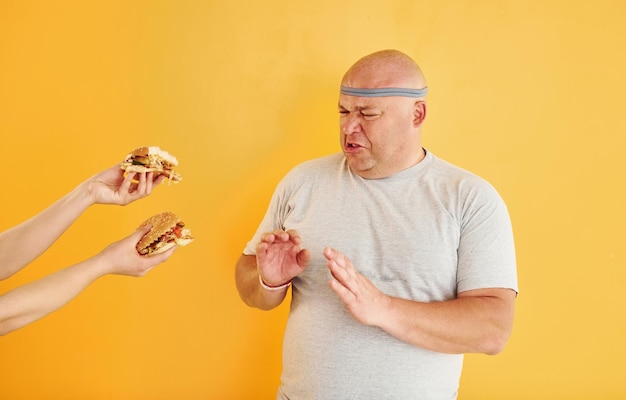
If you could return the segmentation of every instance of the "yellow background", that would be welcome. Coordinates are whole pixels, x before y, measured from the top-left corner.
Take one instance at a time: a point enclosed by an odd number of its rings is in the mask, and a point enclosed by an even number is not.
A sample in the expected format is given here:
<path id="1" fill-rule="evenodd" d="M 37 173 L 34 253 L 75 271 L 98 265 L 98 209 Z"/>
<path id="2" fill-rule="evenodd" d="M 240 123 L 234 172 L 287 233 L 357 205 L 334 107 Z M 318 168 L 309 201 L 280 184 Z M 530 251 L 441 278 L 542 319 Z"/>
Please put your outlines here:
<path id="1" fill-rule="evenodd" d="M 623 361 L 626 357 L 624 308 L 626 199 L 624 185 L 626 62 L 626 3 L 619 1 L 478 1 L 374 0 L 162 1 L 0 1 L 0 125 L 2 164 L 0 230 L 5 230 L 39 212 L 89 176 L 120 161 L 134 146 L 159 145 L 179 158 L 182 183 L 158 188 L 151 197 L 125 207 L 95 206 L 88 210 L 48 252 L 18 275 L 0 283 L 0 294 L 91 256 L 111 242 L 130 234 L 143 219 L 166 208 L 182 215 L 197 240 L 141 279 L 105 276 L 61 310 L 21 330 L 0 338 L 0 399 L 271 399 L 280 376 L 280 351 L 287 306 L 268 313 L 248 308 L 238 299 L 233 280 L 233 266 L 260 221 L 276 182 L 299 161 L 339 151 L 336 105 L 339 80 L 345 70 L 360 56 L 384 48 L 397 48 L 414 56 L 424 69 L 430 88 L 425 144 L 430 151 L 493 182 L 509 205 L 517 243 L 520 285 L 515 330 L 505 351 L 498 356 L 468 355 L 461 383 L 460 399 L 620 399 L 626 396 Z"/>

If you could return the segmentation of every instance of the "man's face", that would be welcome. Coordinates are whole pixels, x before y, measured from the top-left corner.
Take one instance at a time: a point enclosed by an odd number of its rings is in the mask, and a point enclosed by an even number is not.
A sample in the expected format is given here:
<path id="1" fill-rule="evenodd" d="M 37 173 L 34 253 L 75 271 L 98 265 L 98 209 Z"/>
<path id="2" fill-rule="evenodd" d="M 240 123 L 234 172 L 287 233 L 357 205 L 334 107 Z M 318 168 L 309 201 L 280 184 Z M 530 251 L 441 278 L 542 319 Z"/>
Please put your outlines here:
<path id="1" fill-rule="evenodd" d="M 419 161 L 422 151 L 419 131 L 415 125 L 415 99 L 402 97 L 364 97 L 350 96 L 341 94 L 339 98 L 340 128 L 340 140 L 343 152 L 352 171 L 364 178 L 371 179 L 378 179 L 386 177 L 410 167 Z"/>

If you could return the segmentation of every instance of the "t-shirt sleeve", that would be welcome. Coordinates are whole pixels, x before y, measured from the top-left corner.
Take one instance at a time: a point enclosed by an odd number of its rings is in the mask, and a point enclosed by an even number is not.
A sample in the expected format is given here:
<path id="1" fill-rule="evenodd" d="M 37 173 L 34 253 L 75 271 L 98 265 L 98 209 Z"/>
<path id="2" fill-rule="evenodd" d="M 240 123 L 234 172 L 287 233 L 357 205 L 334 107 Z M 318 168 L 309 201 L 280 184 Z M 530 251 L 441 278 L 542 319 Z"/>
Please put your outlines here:
<path id="1" fill-rule="evenodd" d="M 508 210 L 503 200 L 492 186 L 485 182 L 478 189 L 468 195 L 463 206 L 463 214 L 458 254 L 458 263 L 457 278 L 458 292 L 484 288 L 509 288 L 518 291 L 518 285 L 516 267 L 516 259 L 512 227 Z"/>
<path id="2" fill-rule="evenodd" d="M 285 198 L 286 177 L 278 184 L 271 198 L 269 205 L 263 218 L 254 235 L 244 248 L 243 255 L 256 255 L 256 246 L 259 242 L 261 237 L 264 233 L 271 232 L 277 229 L 284 229 L 284 220 L 287 210 L 285 210 L 286 205 L 284 200 Z"/>

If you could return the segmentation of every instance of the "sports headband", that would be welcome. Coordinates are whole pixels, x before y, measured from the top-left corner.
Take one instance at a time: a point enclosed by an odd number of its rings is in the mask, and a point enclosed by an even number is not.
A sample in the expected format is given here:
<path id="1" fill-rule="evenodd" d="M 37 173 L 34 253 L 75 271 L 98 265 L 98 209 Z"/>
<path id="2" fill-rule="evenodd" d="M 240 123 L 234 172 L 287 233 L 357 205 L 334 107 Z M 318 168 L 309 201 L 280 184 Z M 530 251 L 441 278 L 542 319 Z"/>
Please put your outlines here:
<path id="1" fill-rule="evenodd" d="M 356 88 L 341 86 L 340 92 L 346 95 L 364 97 L 385 97 L 394 96 L 418 98 L 426 95 L 429 88 L 425 87 L 421 89 L 397 88 Z"/>

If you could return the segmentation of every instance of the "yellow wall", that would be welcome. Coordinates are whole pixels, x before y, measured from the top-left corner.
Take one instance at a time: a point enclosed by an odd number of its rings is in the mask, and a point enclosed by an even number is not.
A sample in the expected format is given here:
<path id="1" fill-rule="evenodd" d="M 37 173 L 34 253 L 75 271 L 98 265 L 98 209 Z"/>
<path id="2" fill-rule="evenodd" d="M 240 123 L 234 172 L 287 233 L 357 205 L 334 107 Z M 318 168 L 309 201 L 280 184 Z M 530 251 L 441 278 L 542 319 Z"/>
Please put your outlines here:
<path id="1" fill-rule="evenodd" d="M 3 182 L 0 199 L 0 231 L 37 213 L 93 173 L 116 163 L 134 146 L 159 145 L 179 158 L 183 183 L 159 187 L 152 197 L 126 207 L 96 206 L 87 211 L 52 248 L 23 272 L 0 284 L 0 293 L 90 256 L 112 241 L 128 235 L 145 217 L 167 208 L 181 214 L 197 240 L 143 278 L 103 277 L 63 309 L 29 327 L 0 338 L 0 399 L 272 399 L 280 374 L 280 348 L 287 307 L 268 313 L 247 308 L 237 297 L 232 267 L 257 225 L 278 179 L 297 162 L 338 151 L 336 102 L 339 79 L 346 68 L 361 55 L 387 47 L 406 51 L 420 62 L 430 83 L 429 114 L 425 132 L 426 147 L 441 157 L 484 176 L 497 187 L 509 205 L 517 242 L 520 285 L 515 332 L 503 354 L 493 357 L 472 354 L 466 360 L 459 399 L 617 399 L 626 396 L 623 361 L 626 356 L 624 311 L 626 198 L 623 188 L 626 150 L 624 108 L 626 57 L 626 6 L 621 1 L 428 1 L 424 0 L 294 1 L 0 1 L 0 126 Z"/>

